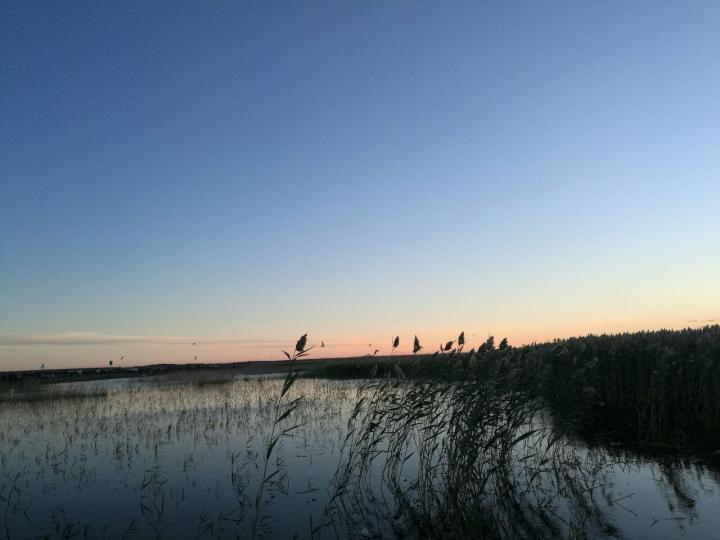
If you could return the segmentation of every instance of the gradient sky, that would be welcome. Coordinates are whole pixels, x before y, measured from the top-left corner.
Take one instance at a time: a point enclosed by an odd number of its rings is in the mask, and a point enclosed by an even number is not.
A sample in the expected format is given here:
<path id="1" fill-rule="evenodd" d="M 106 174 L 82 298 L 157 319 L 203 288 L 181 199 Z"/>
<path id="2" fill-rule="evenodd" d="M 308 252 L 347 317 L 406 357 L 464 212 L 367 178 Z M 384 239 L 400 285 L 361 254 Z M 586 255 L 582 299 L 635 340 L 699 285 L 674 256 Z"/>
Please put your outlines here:
<path id="1" fill-rule="evenodd" d="M 303 332 L 328 345 L 319 355 L 363 354 L 377 347 L 387 353 L 393 335 L 400 334 L 404 351 L 416 332 L 428 350 L 464 330 L 474 343 L 492 333 L 516 344 L 578 334 L 699 325 L 720 319 L 720 6 L 717 2 L 459 2 L 402 1 L 314 2 L 40 2 L 4 0 L 0 5 L 0 369 L 101 365 L 126 354 L 126 364 L 275 358 Z"/>

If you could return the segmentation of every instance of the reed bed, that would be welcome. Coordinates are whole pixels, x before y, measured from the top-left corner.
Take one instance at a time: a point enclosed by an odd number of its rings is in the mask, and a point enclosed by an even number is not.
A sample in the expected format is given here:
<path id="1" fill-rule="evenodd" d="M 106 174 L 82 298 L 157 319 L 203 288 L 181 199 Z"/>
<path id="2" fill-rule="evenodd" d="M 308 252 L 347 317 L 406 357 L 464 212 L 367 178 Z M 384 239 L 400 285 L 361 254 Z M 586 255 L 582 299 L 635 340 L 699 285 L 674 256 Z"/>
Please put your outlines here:
<path id="1" fill-rule="evenodd" d="M 438 381 L 453 380 L 470 376 L 501 384 L 511 381 L 515 389 L 542 400 L 554 414 L 557 421 L 589 439 L 677 449 L 712 451 L 720 449 L 720 325 L 698 329 L 670 330 L 581 337 L 519 347 L 504 345 L 496 347 L 492 338 L 479 347 L 468 352 L 453 348 L 422 356 L 398 356 L 393 359 L 369 359 L 326 366 L 314 372 L 314 376 L 359 378 L 389 374 L 397 364 L 413 378 Z"/>
<path id="2" fill-rule="evenodd" d="M 271 537 L 279 532 L 291 536 L 296 532 L 307 537 L 310 513 L 315 512 L 318 520 L 322 510 L 316 486 L 307 486 L 316 470 L 332 472 L 335 465 L 323 462 L 342 442 L 344 434 L 336 419 L 348 415 L 355 397 L 355 384 L 334 381 L 297 380 L 277 402 L 285 384 L 285 378 L 250 378 L 233 380 L 134 387 L 100 391 L 88 384 L 87 391 L 51 392 L 53 398 L 5 401 L 0 409 L 0 539 L 23 538 L 176 538 L 181 536 L 202 538 Z M 293 501 L 295 519 L 280 529 L 273 519 L 280 501 Z M 277 408 L 301 396 L 291 414 L 280 420 Z M 297 423 L 303 427 L 285 432 Z M 269 454 L 268 443 L 277 440 Z"/>
<path id="3" fill-rule="evenodd" d="M 697 521 L 698 482 L 720 481 L 719 467 L 682 453 L 681 458 L 659 459 L 655 448 L 703 447 L 706 455 L 715 455 L 718 423 L 720 328 L 586 337 L 518 348 L 490 339 L 468 352 L 464 333 L 440 345 L 436 353 L 423 356 L 416 336 L 412 355 L 398 355 L 399 337 L 392 339 L 392 357 L 372 357 L 327 365 L 303 379 L 295 368 L 281 377 L 199 378 L 181 383 L 166 380 L 122 387 L 103 383 L 76 384 L 59 391 L 51 385 L 16 385 L 2 396 L 0 412 L 0 539 L 23 537 L 60 538 L 204 537 L 216 538 L 297 536 L 301 538 L 579 538 L 619 536 L 613 509 L 625 509 L 632 494 L 614 494 L 612 477 L 620 471 L 652 470 L 677 526 Z M 305 335 L 288 355 L 290 368 L 309 352 Z M 317 375 L 361 380 L 331 382 Z"/>
<path id="4" fill-rule="evenodd" d="M 591 530 L 608 537 L 617 533 L 594 499 L 604 482 L 604 473 L 615 464 L 599 454 L 579 449 L 555 430 L 543 415 L 543 404 L 531 395 L 511 389 L 514 383 L 506 379 L 502 385 L 473 376 L 473 367 L 465 365 L 465 380 L 440 383 L 407 379 L 401 367 L 396 369 L 396 375 L 367 385 L 350 418 L 340 466 L 333 481 L 334 491 L 323 522 L 317 529 L 340 526 L 343 530 L 360 531 L 357 537 L 382 537 L 389 530 L 397 538 L 583 538 Z"/>

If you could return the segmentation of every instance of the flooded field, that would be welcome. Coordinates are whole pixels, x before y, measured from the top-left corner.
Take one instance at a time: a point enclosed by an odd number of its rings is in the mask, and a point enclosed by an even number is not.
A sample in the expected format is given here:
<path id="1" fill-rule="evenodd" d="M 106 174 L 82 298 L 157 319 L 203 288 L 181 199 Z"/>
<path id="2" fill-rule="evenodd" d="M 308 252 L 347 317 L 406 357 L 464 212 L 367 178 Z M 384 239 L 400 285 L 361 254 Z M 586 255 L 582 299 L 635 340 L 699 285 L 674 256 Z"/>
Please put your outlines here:
<path id="1" fill-rule="evenodd" d="M 277 423 L 277 406 L 284 379 L 258 377 L 207 379 L 166 377 L 70 383 L 5 395 L 0 411 L 0 538 L 305 538 L 392 538 L 419 534 L 406 525 L 407 505 L 416 506 L 432 488 L 420 485 L 425 460 L 434 459 L 415 432 L 407 446 L 394 448 L 392 438 L 380 441 L 374 454 L 354 459 L 360 447 L 357 426 L 349 433 L 348 423 L 359 399 L 371 391 L 362 389 L 362 382 L 299 378 L 283 399 L 301 398 L 293 411 Z M 531 478 L 533 501 L 543 492 L 543 507 L 556 522 L 545 531 L 555 531 L 563 537 L 676 538 L 714 538 L 720 526 L 720 474 L 697 461 L 649 460 L 626 454 L 613 455 L 562 439 L 551 442 L 564 457 L 549 476 L 550 466 L 540 461 Z M 530 425 L 522 428 L 527 436 L 515 446 L 529 443 L 550 446 Z M 582 471 L 582 493 L 572 493 L 580 484 L 557 479 L 577 476 Z M 392 451 L 399 457 L 390 475 L 385 462 L 393 460 Z M 525 458 L 516 456 L 513 474 L 527 474 L 517 467 Z M 274 446 L 270 442 L 285 431 Z"/>

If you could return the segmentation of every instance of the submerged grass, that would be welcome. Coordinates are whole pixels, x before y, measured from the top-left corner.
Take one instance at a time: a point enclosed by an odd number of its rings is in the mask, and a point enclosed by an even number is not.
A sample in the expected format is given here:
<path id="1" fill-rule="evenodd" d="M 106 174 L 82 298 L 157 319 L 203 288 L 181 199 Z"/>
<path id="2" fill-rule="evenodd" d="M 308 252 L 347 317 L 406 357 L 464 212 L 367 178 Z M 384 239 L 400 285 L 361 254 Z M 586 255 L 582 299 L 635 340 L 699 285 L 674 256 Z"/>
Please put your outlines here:
<path id="1" fill-rule="evenodd" d="M 286 379 L 274 377 L 230 380 L 222 384 L 179 383 L 118 386 L 102 394 L 92 391 L 83 395 L 79 391 L 58 400 L 16 400 L 0 406 L 0 538 L 120 538 L 189 537 L 218 538 L 291 536 L 308 530 L 307 515 L 311 510 L 319 515 L 322 503 L 310 501 L 315 495 L 299 494 L 313 470 L 309 465 L 316 453 L 326 453 L 337 447 L 344 435 L 338 432 L 336 419 L 350 408 L 356 386 L 335 381 L 296 380 L 282 397 L 281 405 L 302 396 L 293 412 L 283 419 L 278 418 L 277 398 L 282 394 Z M 292 522 L 279 525 L 273 517 L 290 500 L 297 510 Z M 285 434 L 273 447 L 266 462 L 268 443 L 294 425 L 302 426 Z M 272 435 L 273 420 L 279 420 Z"/>

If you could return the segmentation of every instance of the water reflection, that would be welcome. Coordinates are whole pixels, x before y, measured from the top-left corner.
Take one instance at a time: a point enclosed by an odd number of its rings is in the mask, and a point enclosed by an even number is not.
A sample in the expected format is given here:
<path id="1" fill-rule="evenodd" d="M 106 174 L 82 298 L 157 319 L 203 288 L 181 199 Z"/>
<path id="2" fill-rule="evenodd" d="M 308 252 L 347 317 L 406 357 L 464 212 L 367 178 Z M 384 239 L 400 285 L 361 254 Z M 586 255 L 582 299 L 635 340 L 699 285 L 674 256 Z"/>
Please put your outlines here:
<path id="1" fill-rule="evenodd" d="M 282 378 L 208 379 L 161 378 L 64 384 L 16 395 L 14 400 L 0 402 L 0 537 L 106 537 L 226 538 L 247 537 L 256 511 L 255 498 L 273 413 L 271 399 L 281 388 Z M 422 440 L 413 437 L 388 469 L 387 451 L 398 452 L 384 440 L 374 446 L 380 453 L 363 470 L 351 468 L 352 489 L 338 495 L 338 464 L 348 464 L 348 453 L 358 432 L 348 434 L 348 422 L 358 401 L 359 381 L 299 380 L 291 392 L 304 398 L 292 422 L 302 426 L 280 442 L 271 457 L 278 471 L 265 498 L 262 536 L 279 538 L 308 537 L 336 538 L 391 537 L 416 534 L 406 511 L 421 502 L 443 508 L 443 502 L 421 497 L 433 492 L 418 472 L 437 466 L 445 454 L 423 450 Z M 549 535 L 600 537 L 612 535 L 630 538 L 712 538 L 720 525 L 717 470 L 693 461 L 661 461 L 590 449 L 559 440 L 534 465 L 549 457 L 542 473 L 527 465 L 531 450 L 551 443 L 537 432 L 523 440 L 511 466 L 501 473 L 492 470 L 487 481 L 517 489 L 516 500 L 525 500 L 556 514 L 544 531 Z M 473 475 L 470 457 L 465 467 L 450 472 L 454 475 Z M 470 482 L 460 494 L 470 500 L 478 485 Z M 509 502 L 496 497 L 492 502 L 496 509 Z M 488 441 L 488 434 L 475 433 L 476 441 Z M 447 482 L 453 479 L 439 475 L 431 482 Z M 518 515 L 505 507 L 506 518 Z"/>

